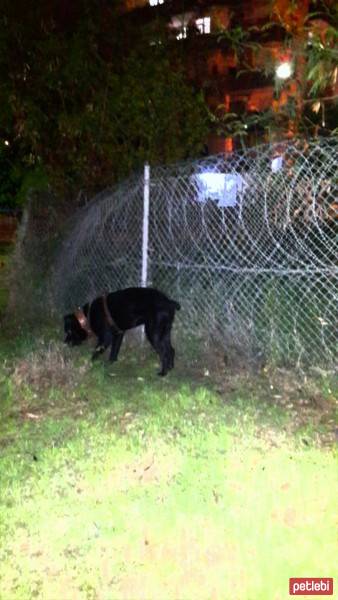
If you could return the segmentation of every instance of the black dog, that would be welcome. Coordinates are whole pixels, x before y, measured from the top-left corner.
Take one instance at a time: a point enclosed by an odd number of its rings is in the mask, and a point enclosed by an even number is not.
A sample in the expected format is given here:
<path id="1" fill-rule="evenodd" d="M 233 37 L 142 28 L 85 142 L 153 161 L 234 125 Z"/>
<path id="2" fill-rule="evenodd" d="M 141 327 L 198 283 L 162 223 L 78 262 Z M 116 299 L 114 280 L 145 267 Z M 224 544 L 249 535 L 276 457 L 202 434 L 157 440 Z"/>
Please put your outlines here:
<path id="1" fill-rule="evenodd" d="M 66 335 L 65 342 L 71 345 L 79 345 L 90 336 L 94 334 L 97 338 L 97 344 L 92 358 L 94 359 L 111 345 L 110 360 L 116 362 L 125 331 L 140 325 L 144 325 L 147 338 L 160 357 L 161 363 L 161 370 L 159 374 L 163 376 L 174 367 L 174 359 L 175 351 L 171 344 L 170 334 L 176 310 L 180 309 L 179 303 L 170 299 L 164 294 L 156 289 L 135 287 L 117 291 L 97 298 L 92 302 L 86 304 L 73 313 L 64 316 L 64 327 Z"/>

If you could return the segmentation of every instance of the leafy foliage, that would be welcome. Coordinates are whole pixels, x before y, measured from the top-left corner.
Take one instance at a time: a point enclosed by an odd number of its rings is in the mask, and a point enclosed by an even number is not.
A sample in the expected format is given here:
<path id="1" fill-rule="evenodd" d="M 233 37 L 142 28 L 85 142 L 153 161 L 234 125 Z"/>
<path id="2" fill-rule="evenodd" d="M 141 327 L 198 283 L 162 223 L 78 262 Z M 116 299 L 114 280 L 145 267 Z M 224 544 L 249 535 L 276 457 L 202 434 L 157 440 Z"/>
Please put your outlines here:
<path id="1" fill-rule="evenodd" d="M 63 193 L 72 194 L 80 188 L 92 191 L 99 189 L 137 168 L 146 160 L 154 162 L 183 158 L 199 151 L 207 130 L 208 113 L 203 98 L 188 85 L 180 65 L 172 54 L 162 33 L 156 44 L 152 43 L 154 33 L 129 22 L 121 23 L 113 6 L 109 10 L 105 4 L 83 0 L 70 7 L 66 2 L 19 1 L 14 4 L 5 0 L 1 23 L 0 48 L 0 99 L 2 107 L 0 118 L 0 144 L 7 139 L 9 146 L 1 149 L 0 160 L 6 161 L 5 180 L 13 183 L 13 188 L 22 198 L 33 179 L 35 187 L 43 187 L 48 183 Z M 0 182 L 1 201 L 8 203 L 8 191 L 1 192 L 3 187 Z M 1 158 L 8 149 L 11 154 L 11 160 Z"/>

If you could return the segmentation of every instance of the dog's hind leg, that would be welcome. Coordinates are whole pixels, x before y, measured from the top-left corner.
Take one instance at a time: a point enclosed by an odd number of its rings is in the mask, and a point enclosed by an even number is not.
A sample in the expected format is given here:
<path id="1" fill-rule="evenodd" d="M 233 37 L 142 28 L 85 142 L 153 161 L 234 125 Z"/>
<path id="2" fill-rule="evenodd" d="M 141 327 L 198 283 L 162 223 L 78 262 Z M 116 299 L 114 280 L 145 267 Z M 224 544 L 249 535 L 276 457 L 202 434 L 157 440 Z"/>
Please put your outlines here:
<path id="1" fill-rule="evenodd" d="M 156 324 L 154 320 L 150 320 L 145 323 L 145 333 L 147 338 L 151 345 L 161 358 L 161 354 L 160 341 Z M 163 369 L 163 364 L 162 366 L 162 371 Z"/>
<path id="2" fill-rule="evenodd" d="M 175 353 L 174 349 L 171 344 L 170 337 L 170 328 L 164 335 L 161 339 L 160 344 L 160 355 L 162 368 L 159 374 L 163 376 L 170 370 L 174 368 L 174 361 Z"/>
<path id="3" fill-rule="evenodd" d="M 168 366 L 168 370 L 170 370 L 174 368 L 175 351 L 171 344 L 170 338 L 170 334 L 169 336 L 168 345 L 168 356 L 167 360 Z"/>
<path id="4" fill-rule="evenodd" d="M 174 368 L 175 351 L 171 343 L 171 332 L 175 314 L 175 310 L 170 310 L 162 320 L 161 323 L 161 327 L 159 327 L 160 337 L 160 354 L 162 366 L 162 370 L 159 375 L 164 375 L 170 370 Z"/>
<path id="5" fill-rule="evenodd" d="M 123 339 L 123 333 L 122 333 L 118 335 L 113 335 L 112 339 L 110 355 L 109 359 L 112 363 L 113 362 L 117 361 L 118 356 Z"/>
<path id="6" fill-rule="evenodd" d="M 174 364 L 174 350 L 171 344 L 170 337 L 172 322 L 166 315 L 159 320 L 147 322 L 145 325 L 145 331 L 147 338 L 160 357 L 161 365 L 161 369 L 159 373 L 160 376 L 165 376 L 169 370 L 173 368 Z"/>

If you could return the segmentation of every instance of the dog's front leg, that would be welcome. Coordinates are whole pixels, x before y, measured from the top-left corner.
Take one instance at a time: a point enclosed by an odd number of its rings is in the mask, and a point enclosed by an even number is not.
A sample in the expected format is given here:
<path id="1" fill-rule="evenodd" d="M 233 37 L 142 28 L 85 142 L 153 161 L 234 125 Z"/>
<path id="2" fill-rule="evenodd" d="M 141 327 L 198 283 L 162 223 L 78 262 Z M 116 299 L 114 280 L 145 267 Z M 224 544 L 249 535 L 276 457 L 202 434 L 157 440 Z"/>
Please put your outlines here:
<path id="1" fill-rule="evenodd" d="M 92 355 L 92 360 L 94 360 L 104 352 L 108 346 L 100 343 L 98 343 Z"/>
<path id="2" fill-rule="evenodd" d="M 100 355 L 105 352 L 105 351 L 109 346 L 111 342 L 111 336 L 109 331 L 104 331 L 99 334 L 97 342 L 96 347 L 92 356 L 92 360 L 94 360 Z"/>
<path id="3" fill-rule="evenodd" d="M 123 334 L 113 335 L 112 339 L 110 355 L 110 361 L 113 362 L 117 361 L 118 356 L 123 339 Z"/>

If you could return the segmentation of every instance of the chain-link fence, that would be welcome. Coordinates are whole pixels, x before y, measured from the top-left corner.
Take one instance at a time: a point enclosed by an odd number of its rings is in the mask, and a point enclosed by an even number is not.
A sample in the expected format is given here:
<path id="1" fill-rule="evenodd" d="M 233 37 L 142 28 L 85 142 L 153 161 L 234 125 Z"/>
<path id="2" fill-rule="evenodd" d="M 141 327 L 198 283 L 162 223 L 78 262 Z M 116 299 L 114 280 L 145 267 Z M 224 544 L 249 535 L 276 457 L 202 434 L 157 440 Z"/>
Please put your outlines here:
<path id="1" fill-rule="evenodd" d="M 222 344 L 225 349 L 289 364 L 336 364 L 338 353 L 338 216 L 337 138 L 265 145 L 230 155 L 219 155 L 200 160 L 151 170 L 149 189 L 142 176 L 132 178 L 116 188 L 102 193 L 76 215 L 57 260 L 53 281 L 53 296 L 58 308 L 67 311 L 106 291 L 141 283 L 147 272 L 147 284 L 161 289 L 182 303 L 180 334 L 188 339 L 194 334 Z M 146 207 L 149 191 L 149 215 Z"/>

